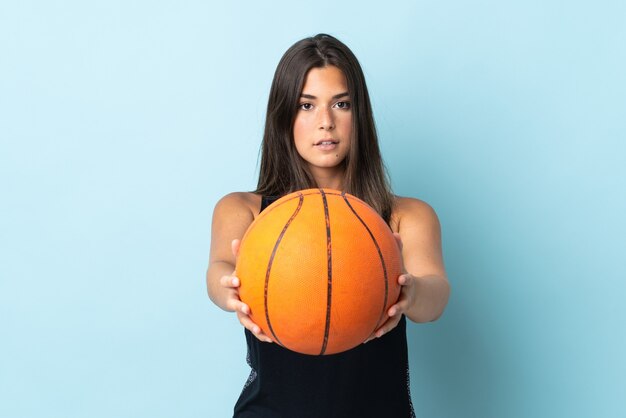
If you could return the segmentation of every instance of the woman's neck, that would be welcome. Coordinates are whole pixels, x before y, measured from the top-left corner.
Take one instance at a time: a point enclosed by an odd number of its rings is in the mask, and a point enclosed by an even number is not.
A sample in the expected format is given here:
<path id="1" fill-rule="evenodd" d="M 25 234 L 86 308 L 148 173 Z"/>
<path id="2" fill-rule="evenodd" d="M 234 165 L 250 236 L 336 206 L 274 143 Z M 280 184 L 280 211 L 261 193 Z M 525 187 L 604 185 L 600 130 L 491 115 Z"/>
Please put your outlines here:
<path id="1" fill-rule="evenodd" d="M 332 170 L 326 169 L 318 169 L 316 170 L 311 170 L 316 183 L 319 188 L 327 188 L 337 190 L 343 190 L 344 186 L 344 178 L 345 178 L 343 169 Z"/>

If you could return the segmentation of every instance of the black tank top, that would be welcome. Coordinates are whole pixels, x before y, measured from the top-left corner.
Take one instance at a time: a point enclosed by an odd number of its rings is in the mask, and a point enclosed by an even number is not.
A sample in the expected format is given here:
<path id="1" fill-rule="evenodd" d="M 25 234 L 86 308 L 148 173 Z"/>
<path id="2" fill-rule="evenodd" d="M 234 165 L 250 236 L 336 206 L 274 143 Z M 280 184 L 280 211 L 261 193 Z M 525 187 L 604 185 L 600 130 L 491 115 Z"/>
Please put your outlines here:
<path id="1" fill-rule="evenodd" d="M 245 329 L 247 348 L 247 362 L 252 370 L 234 409 L 234 418 L 408 418 L 415 417 L 410 395 L 406 331 L 406 320 L 403 315 L 398 326 L 383 336 L 344 352 L 331 355 L 316 356 L 300 354 L 286 349 L 275 343 L 260 342 L 249 330 Z M 263 197 L 261 211 L 271 204 L 278 197 Z"/>

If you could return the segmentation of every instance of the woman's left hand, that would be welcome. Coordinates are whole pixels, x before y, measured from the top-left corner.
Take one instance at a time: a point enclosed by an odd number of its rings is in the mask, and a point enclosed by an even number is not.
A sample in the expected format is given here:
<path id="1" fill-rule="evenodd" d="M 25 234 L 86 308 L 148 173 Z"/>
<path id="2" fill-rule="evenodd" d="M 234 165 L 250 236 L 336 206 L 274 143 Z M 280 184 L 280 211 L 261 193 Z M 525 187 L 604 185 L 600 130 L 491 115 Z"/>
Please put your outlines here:
<path id="1" fill-rule="evenodd" d="M 366 343 L 375 338 L 379 338 L 393 329 L 397 326 L 402 316 L 409 308 L 413 304 L 416 282 L 416 278 L 412 275 L 406 272 L 401 256 L 402 267 L 401 268 L 402 274 L 397 278 L 398 282 L 401 286 L 401 291 L 398 301 L 390 307 L 387 313 L 389 317 L 365 342 Z M 402 252 L 402 243 L 399 233 L 393 233 L 400 248 Z"/>

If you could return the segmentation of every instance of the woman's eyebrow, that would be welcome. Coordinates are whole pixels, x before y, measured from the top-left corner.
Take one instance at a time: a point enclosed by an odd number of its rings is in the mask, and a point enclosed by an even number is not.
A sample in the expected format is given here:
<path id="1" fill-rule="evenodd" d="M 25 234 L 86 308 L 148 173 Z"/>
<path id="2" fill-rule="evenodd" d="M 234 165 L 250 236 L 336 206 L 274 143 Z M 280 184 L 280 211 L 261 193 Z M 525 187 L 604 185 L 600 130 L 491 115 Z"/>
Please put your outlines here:
<path id="1" fill-rule="evenodd" d="M 342 93 L 337 94 L 333 96 L 332 95 L 332 99 L 337 99 L 341 98 L 345 96 L 349 96 L 349 94 L 348 92 L 344 92 Z M 317 97 L 313 95 L 303 93 L 300 97 L 302 98 L 309 99 L 317 99 Z"/>

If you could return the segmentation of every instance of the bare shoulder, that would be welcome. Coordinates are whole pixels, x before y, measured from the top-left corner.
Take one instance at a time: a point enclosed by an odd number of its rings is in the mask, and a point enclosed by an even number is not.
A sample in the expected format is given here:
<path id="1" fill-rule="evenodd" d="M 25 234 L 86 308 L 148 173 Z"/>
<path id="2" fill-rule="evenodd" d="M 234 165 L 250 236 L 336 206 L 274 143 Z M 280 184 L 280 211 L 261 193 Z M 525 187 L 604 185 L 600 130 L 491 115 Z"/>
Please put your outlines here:
<path id="1" fill-rule="evenodd" d="M 211 232 L 211 239 L 210 262 L 223 261 L 235 265 L 235 259 L 232 253 L 231 244 L 234 239 L 241 239 L 249 226 L 254 220 L 258 214 L 260 208 L 261 198 L 253 193 L 243 192 L 233 192 L 222 197 L 216 204 L 213 213 Z"/>
<path id="2" fill-rule="evenodd" d="M 250 192 L 232 192 L 222 197 L 216 204 L 215 207 L 214 215 L 222 216 L 251 217 L 253 220 L 257 217 L 260 211 L 261 201 L 261 196 Z"/>
<path id="3" fill-rule="evenodd" d="M 392 213 L 392 228 L 394 232 L 399 232 L 403 230 L 415 228 L 439 228 L 439 219 L 434 209 L 426 202 L 416 198 L 399 196 L 395 196 L 394 201 L 394 205 Z"/>

